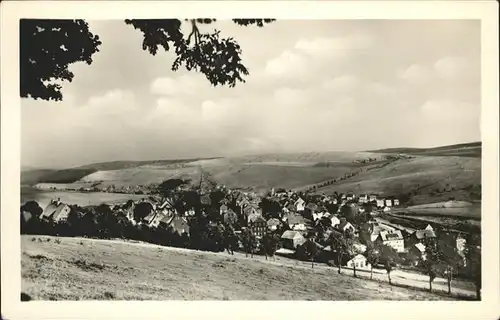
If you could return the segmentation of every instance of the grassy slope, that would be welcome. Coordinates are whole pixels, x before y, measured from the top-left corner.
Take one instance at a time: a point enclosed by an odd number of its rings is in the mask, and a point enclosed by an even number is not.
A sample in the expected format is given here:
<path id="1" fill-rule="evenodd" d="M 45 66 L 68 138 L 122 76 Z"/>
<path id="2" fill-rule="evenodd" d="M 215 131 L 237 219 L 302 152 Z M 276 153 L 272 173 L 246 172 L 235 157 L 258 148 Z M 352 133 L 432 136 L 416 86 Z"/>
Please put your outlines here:
<path id="1" fill-rule="evenodd" d="M 442 300 L 447 298 L 426 292 L 390 286 L 386 284 L 358 279 L 344 275 L 338 275 L 334 269 L 313 269 L 281 266 L 236 256 L 189 251 L 177 251 L 159 247 L 143 247 L 130 244 L 101 241 L 80 240 L 75 238 L 61 238 L 61 244 L 54 243 L 54 237 L 36 237 L 44 239 L 51 238 L 50 242 L 31 242 L 31 236 L 22 236 L 22 290 L 36 300 L 75 300 L 106 299 L 149 300 L 385 300 Z"/>
<path id="2" fill-rule="evenodd" d="M 447 146 L 436 147 L 434 148 L 396 148 L 376 150 L 370 152 L 379 153 L 377 152 L 386 153 L 400 153 L 416 155 L 439 156 L 453 156 L 476 157 L 481 157 L 481 142 L 475 142 L 471 143 L 467 143 Z"/>
<path id="3" fill-rule="evenodd" d="M 481 159 L 476 158 L 458 157 L 427 157 L 419 156 L 412 159 L 400 160 L 396 162 L 379 169 L 369 170 L 349 179 L 318 189 L 318 191 L 327 193 L 335 191 L 340 192 L 358 192 L 369 193 L 373 192 L 385 195 L 399 195 L 402 191 L 406 192 L 418 189 L 418 195 L 414 199 L 418 203 L 435 202 L 448 200 L 449 196 L 454 195 L 456 199 L 469 200 L 467 193 L 468 192 L 457 190 L 471 184 L 481 184 Z M 448 183 L 448 189 L 454 188 L 455 190 L 431 197 L 430 193 L 437 188 L 442 189 L 446 188 Z"/>

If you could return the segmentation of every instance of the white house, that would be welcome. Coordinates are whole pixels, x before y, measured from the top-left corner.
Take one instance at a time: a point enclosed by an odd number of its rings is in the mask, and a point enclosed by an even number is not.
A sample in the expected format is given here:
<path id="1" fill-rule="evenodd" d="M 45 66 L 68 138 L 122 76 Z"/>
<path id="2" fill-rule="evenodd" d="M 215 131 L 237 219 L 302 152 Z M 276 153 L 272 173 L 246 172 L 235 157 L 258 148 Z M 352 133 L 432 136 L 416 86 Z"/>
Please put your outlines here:
<path id="1" fill-rule="evenodd" d="M 356 229 L 354 227 L 350 222 L 344 221 L 341 223 L 339 223 L 337 228 L 340 230 L 344 232 L 351 228 L 352 232 L 355 232 Z"/>
<path id="2" fill-rule="evenodd" d="M 400 199 L 393 199 L 393 205 L 395 206 L 399 206 L 400 205 L 399 200 Z"/>
<path id="3" fill-rule="evenodd" d="M 381 244 L 386 245 L 391 247 L 393 248 L 398 252 L 404 252 L 404 239 L 402 234 L 400 230 L 396 230 L 394 231 L 381 231 L 377 239 L 375 240 Z"/>
<path id="4" fill-rule="evenodd" d="M 380 208 L 385 206 L 385 200 L 383 199 L 376 199 L 377 205 L 377 207 L 381 207 Z"/>
<path id="5" fill-rule="evenodd" d="M 386 199 L 385 202 L 385 206 L 387 207 L 391 207 L 392 205 L 392 200 L 390 199 Z"/>
<path id="6" fill-rule="evenodd" d="M 305 210 L 305 201 L 303 199 L 299 198 L 295 201 L 294 205 L 296 209 L 297 212 L 300 212 Z"/>
<path id="7" fill-rule="evenodd" d="M 360 194 L 358 200 L 360 203 L 364 203 L 368 202 L 368 196 L 365 194 Z"/>
<path id="8" fill-rule="evenodd" d="M 350 268 L 362 269 L 369 268 L 369 264 L 367 261 L 366 257 L 361 254 L 359 254 L 347 261 L 346 266 Z"/>
<path id="9" fill-rule="evenodd" d="M 338 217 L 334 215 L 333 214 L 330 218 L 331 222 L 332 222 L 332 226 L 335 227 L 340 224 L 340 221 Z"/>

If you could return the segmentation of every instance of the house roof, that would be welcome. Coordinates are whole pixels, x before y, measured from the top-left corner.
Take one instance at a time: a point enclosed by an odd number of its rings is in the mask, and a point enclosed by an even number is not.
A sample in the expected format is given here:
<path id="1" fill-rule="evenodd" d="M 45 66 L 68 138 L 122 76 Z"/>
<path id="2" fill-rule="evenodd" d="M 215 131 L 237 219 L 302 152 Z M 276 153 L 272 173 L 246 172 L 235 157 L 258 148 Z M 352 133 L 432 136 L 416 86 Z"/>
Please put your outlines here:
<path id="1" fill-rule="evenodd" d="M 291 239 L 289 240 L 295 239 L 304 238 L 300 232 L 291 230 L 286 230 L 281 237 L 283 239 Z"/>
<path id="2" fill-rule="evenodd" d="M 254 208 L 256 207 L 252 205 L 248 205 L 243 208 L 243 213 L 247 216 L 251 215 L 252 213 L 257 212 L 257 208 Z"/>
<path id="3" fill-rule="evenodd" d="M 288 214 L 286 217 L 287 223 L 290 225 L 300 224 L 305 223 L 305 221 L 303 217 L 299 215 L 295 214 Z"/>
<path id="4" fill-rule="evenodd" d="M 346 221 L 342 221 L 339 225 L 338 227 L 341 229 L 344 229 L 347 225 L 347 227 L 351 226 L 350 227 L 354 228 L 350 222 Z"/>
<path id="5" fill-rule="evenodd" d="M 254 215 L 249 216 L 249 222 L 254 223 L 260 222 L 267 223 L 267 221 L 261 216 L 256 214 Z"/>
<path id="6" fill-rule="evenodd" d="M 274 218 L 272 218 L 268 220 L 267 223 L 268 226 L 279 226 L 281 223 L 278 219 Z"/>
<path id="7" fill-rule="evenodd" d="M 416 247 L 420 252 L 424 253 L 425 251 L 425 247 L 422 243 L 418 243 L 413 246 Z"/>
<path id="8" fill-rule="evenodd" d="M 356 255 L 349 260 L 349 261 L 356 260 L 366 260 L 366 257 L 365 256 L 361 254 L 358 254 Z"/>
<path id="9" fill-rule="evenodd" d="M 401 240 L 403 239 L 403 236 L 400 230 L 395 230 L 397 231 L 388 232 L 390 231 L 381 231 L 379 235 L 380 238 L 381 236 L 382 241 Z"/>
<path id="10" fill-rule="evenodd" d="M 308 209 L 313 210 L 315 210 L 313 211 L 318 210 L 319 206 L 316 204 L 311 202 L 307 204 L 306 207 Z"/>
<path id="11" fill-rule="evenodd" d="M 189 233 L 189 226 L 187 222 L 182 218 L 178 216 L 176 216 L 170 221 L 169 226 L 173 228 L 173 230 L 178 232 L 181 233 L 183 229 L 186 233 Z"/>
<path id="12" fill-rule="evenodd" d="M 433 230 L 417 230 L 414 234 L 417 239 L 431 238 L 435 238 L 436 236 Z"/>

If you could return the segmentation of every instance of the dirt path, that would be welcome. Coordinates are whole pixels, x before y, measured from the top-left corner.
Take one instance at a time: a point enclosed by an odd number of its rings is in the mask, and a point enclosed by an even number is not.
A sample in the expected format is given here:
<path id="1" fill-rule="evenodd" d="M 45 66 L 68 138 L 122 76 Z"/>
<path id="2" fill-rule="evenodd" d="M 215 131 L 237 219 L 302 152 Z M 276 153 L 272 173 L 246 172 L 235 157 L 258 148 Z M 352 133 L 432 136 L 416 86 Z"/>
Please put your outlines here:
<path id="1" fill-rule="evenodd" d="M 234 252 L 233 258 L 244 259 L 288 267 L 292 267 L 304 269 L 309 269 L 312 273 L 316 270 L 330 270 L 335 273 L 338 272 L 336 267 L 331 267 L 321 263 L 314 263 L 314 268 L 311 268 L 311 263 L 276 255 L 275 259 L 269 258 L 266 260 L 264 256 L 254 255 L 253 258 L 240 252 Z M 391 274 L 391 280 L 394 285 L 399 285 L 423 289 L 429 289 L 428 277 L 424 275 L 400 270 L 394 270 Z M 230 256 L 227 252 L 210 252 L 163 246 L 143 242 L 114 239 L 110 240 L 81 238 L 82 240 L 87 241 L 127 244 L 138 246 L 160 248 L 164 250 L 182 252 L 198 252 L 206 254 Z M 475 291 L 473 283 L 465 281 L 457 280 L 452 282 L 452 294 L 470 297 L 475 297 Z M 433 291 L 438 292 L 447 292 L 448 288 L 446 279 L 442 278 L 436 278 L 433 282 Z M 377 269 L 373 269 L 373 280 L 388 282 L 387 274 L 385 270 Z M 357 278 L 370 279 L 370 269 L 357 269 Z M 342 268 L 342 274 L 353 276 L 353 269 Z"/>

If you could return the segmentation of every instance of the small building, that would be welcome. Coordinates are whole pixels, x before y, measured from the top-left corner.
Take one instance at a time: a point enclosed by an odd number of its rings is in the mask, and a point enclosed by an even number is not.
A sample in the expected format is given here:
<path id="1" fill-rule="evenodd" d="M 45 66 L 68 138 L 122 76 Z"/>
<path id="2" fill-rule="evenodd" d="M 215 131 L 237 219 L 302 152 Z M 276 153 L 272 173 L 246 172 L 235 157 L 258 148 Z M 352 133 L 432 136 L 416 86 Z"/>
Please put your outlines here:
<path id="1" fill-rule="evenodd" d="M 54 200 L 49 203 L 44 210 L 40 216 L 41 219 L 46 220 L 51 220 L 56 223 L 66 221 L 71 209 L 68 205 L 63 203 L 58 199 L 59 200 Z"/>
<path id="2" fill-rule="evenodd" d="M 270 218 L 267 222 L 267 228 L 272 231 L 274 231 L 278 229 L 282 224 L 280 220 L 275 218 Z"/>
<path id="3" fill-rule="evenodd" d="M 425 245 L 421 243 L 419 243 L 412 245 L 408 250 L 408 256 L 409 256 L 411 260 L 415 260 L 418 262 L 421 258 L 421 260 L 425 260 L 426 259 L 425 250 Z"/>
<path id="4" fill-rule="evenodd" d="M 290 228 L 290 229 L 298 231 L 304 231 L 307 229 L 305 223 L 305 221 L 303 217 L 297 214 L 292 214 L 292 213 L 284 216 L 282 220 L 287 223 Z"/>
<path id="5" fill-rule="evenodd" d="M 346 262 L 345 266 L 349 268 L 354 268 L 358 269 L 358 268 L 362 269 L 369 268 L 369 264 L 365 256 L 361 254 L 357 254 Z"/>
<path id="6" fill-rule="evenodd" d="M 306 242 L 306 240 L 300 232 L 292 230 L 286 230 L 281 237 L 282 247 L 286 249 L 293 250 L 294 250 L 300 245 Z"/>
<path id="7" fill-rule="evenodd" d="M 376 240 L 379 244 L 380 245 L 384 245 L 389 246 L 393 248 L 398 252 L 404 252 L 405 245 L 404 244 L 404 239 L 402 234 L 400 230 L 397 230 L 393 231 L 381 231 L 377 239 Z"/>
<path id="8" fill-rule="evenodd" d="M 230 225 L 233 226 L 237 223 L 238 219 L 238 217 L 236 213 L 233 210 L 229 209 L 223 215 L 223 220 L 226 225 Z"/>
<path id="9" fill-rule="evenodd" d="M 346 200 L 349 201 L 351 201 L 355 199 L 355 194 L 353 193 L 348 193 L 346 196 Z"/>
<path id="10" fill-rule="evenodd" d="M 383 199 L 376 199 L 377 207 L 380 208 L 384 207 L 385 205 L 385 200 Z"/>
<path id="11" fill-rule="evenodd" d="M 221 216 L 225 214 L 228 210 L 228 208 L 226 204 L 222 204 L 220 207 L 220 214 Z"/>
<path id="12" fill-rule="evenodd" d="M 367 203 L 368 201 L 368 195 L 364 194 L 360 194 L 358 200 L 361 203 Z"/>
<path id="13" fill-rule="evenodd" d="M 399 206 L 400 204 L 399 199 L 393 199 L 393 205 L 395 206 Z"/>
<path id="14" fill-rule="evenodd" d="M 375 201 L 377 201 L 377 196 L 378 198 L 377 194 L 370 194 L 369 196 L 369 200 L 370 202 Z"/>
<path id="15" fill-rule="evenodd" d="M 300 197 L 295 201 L 294 206 L 296 211 L 299 212 L 303 212 L 305 209 L 305 201 L 301 198 Z"/>
<path id="16" fill-rule="evenodd" d="M 160 228 L 164 228 L 168 230 L 171 230 L 179 235 L 183 235 L 184 233 L 189 234 L 189 226 L 186 220 L 183 218 L 179 216 L 166 216 L 160 221 L 159 226 Z"/>
<path id="17" fill-rule="evenodd" d="M 408 237 L 407 244 L 408 246 L 412 246 L 418 243 L 420 243 L 424 242 L 424 239 L 429 238 L 436 238 L 436 234 L 435 234 L 434 230 L 425 228 L 427 229 L 422 230 L 418 230 L 414 232 Z"/>
<path id="18" fill-rule="evenodd" d="M 343 232 L 345 232 L 349 230 L 351 230 L 351 232 L 355 233 L 356 231 L 355 227 L 349 222 L 347 221 L 342 221 L 337 225 L 337 229 Z"/>
<path id="19" fill-rule="evenodd" d="M 256 237 L 260 237 L 264 236 L 267 232 L 267 222 L 262 216 L 258 216 L 253 218 L 249 220 L 249 226 L 251 231 Z"/>
<path id="20" fill-rule="evenodd" d="M 335 227 L 339 225 L 341 221 L 340 220 L 337 216 L 333 215 L 328 218 L 331 220 L 333 228 L 334 227 Z"/>
<path id="21" fill-rule="evenodd" d="M 390 199 L 386 199 L 385 202 L 385 206 L 388 207 L 392 207 L 392 200 Z"/>

